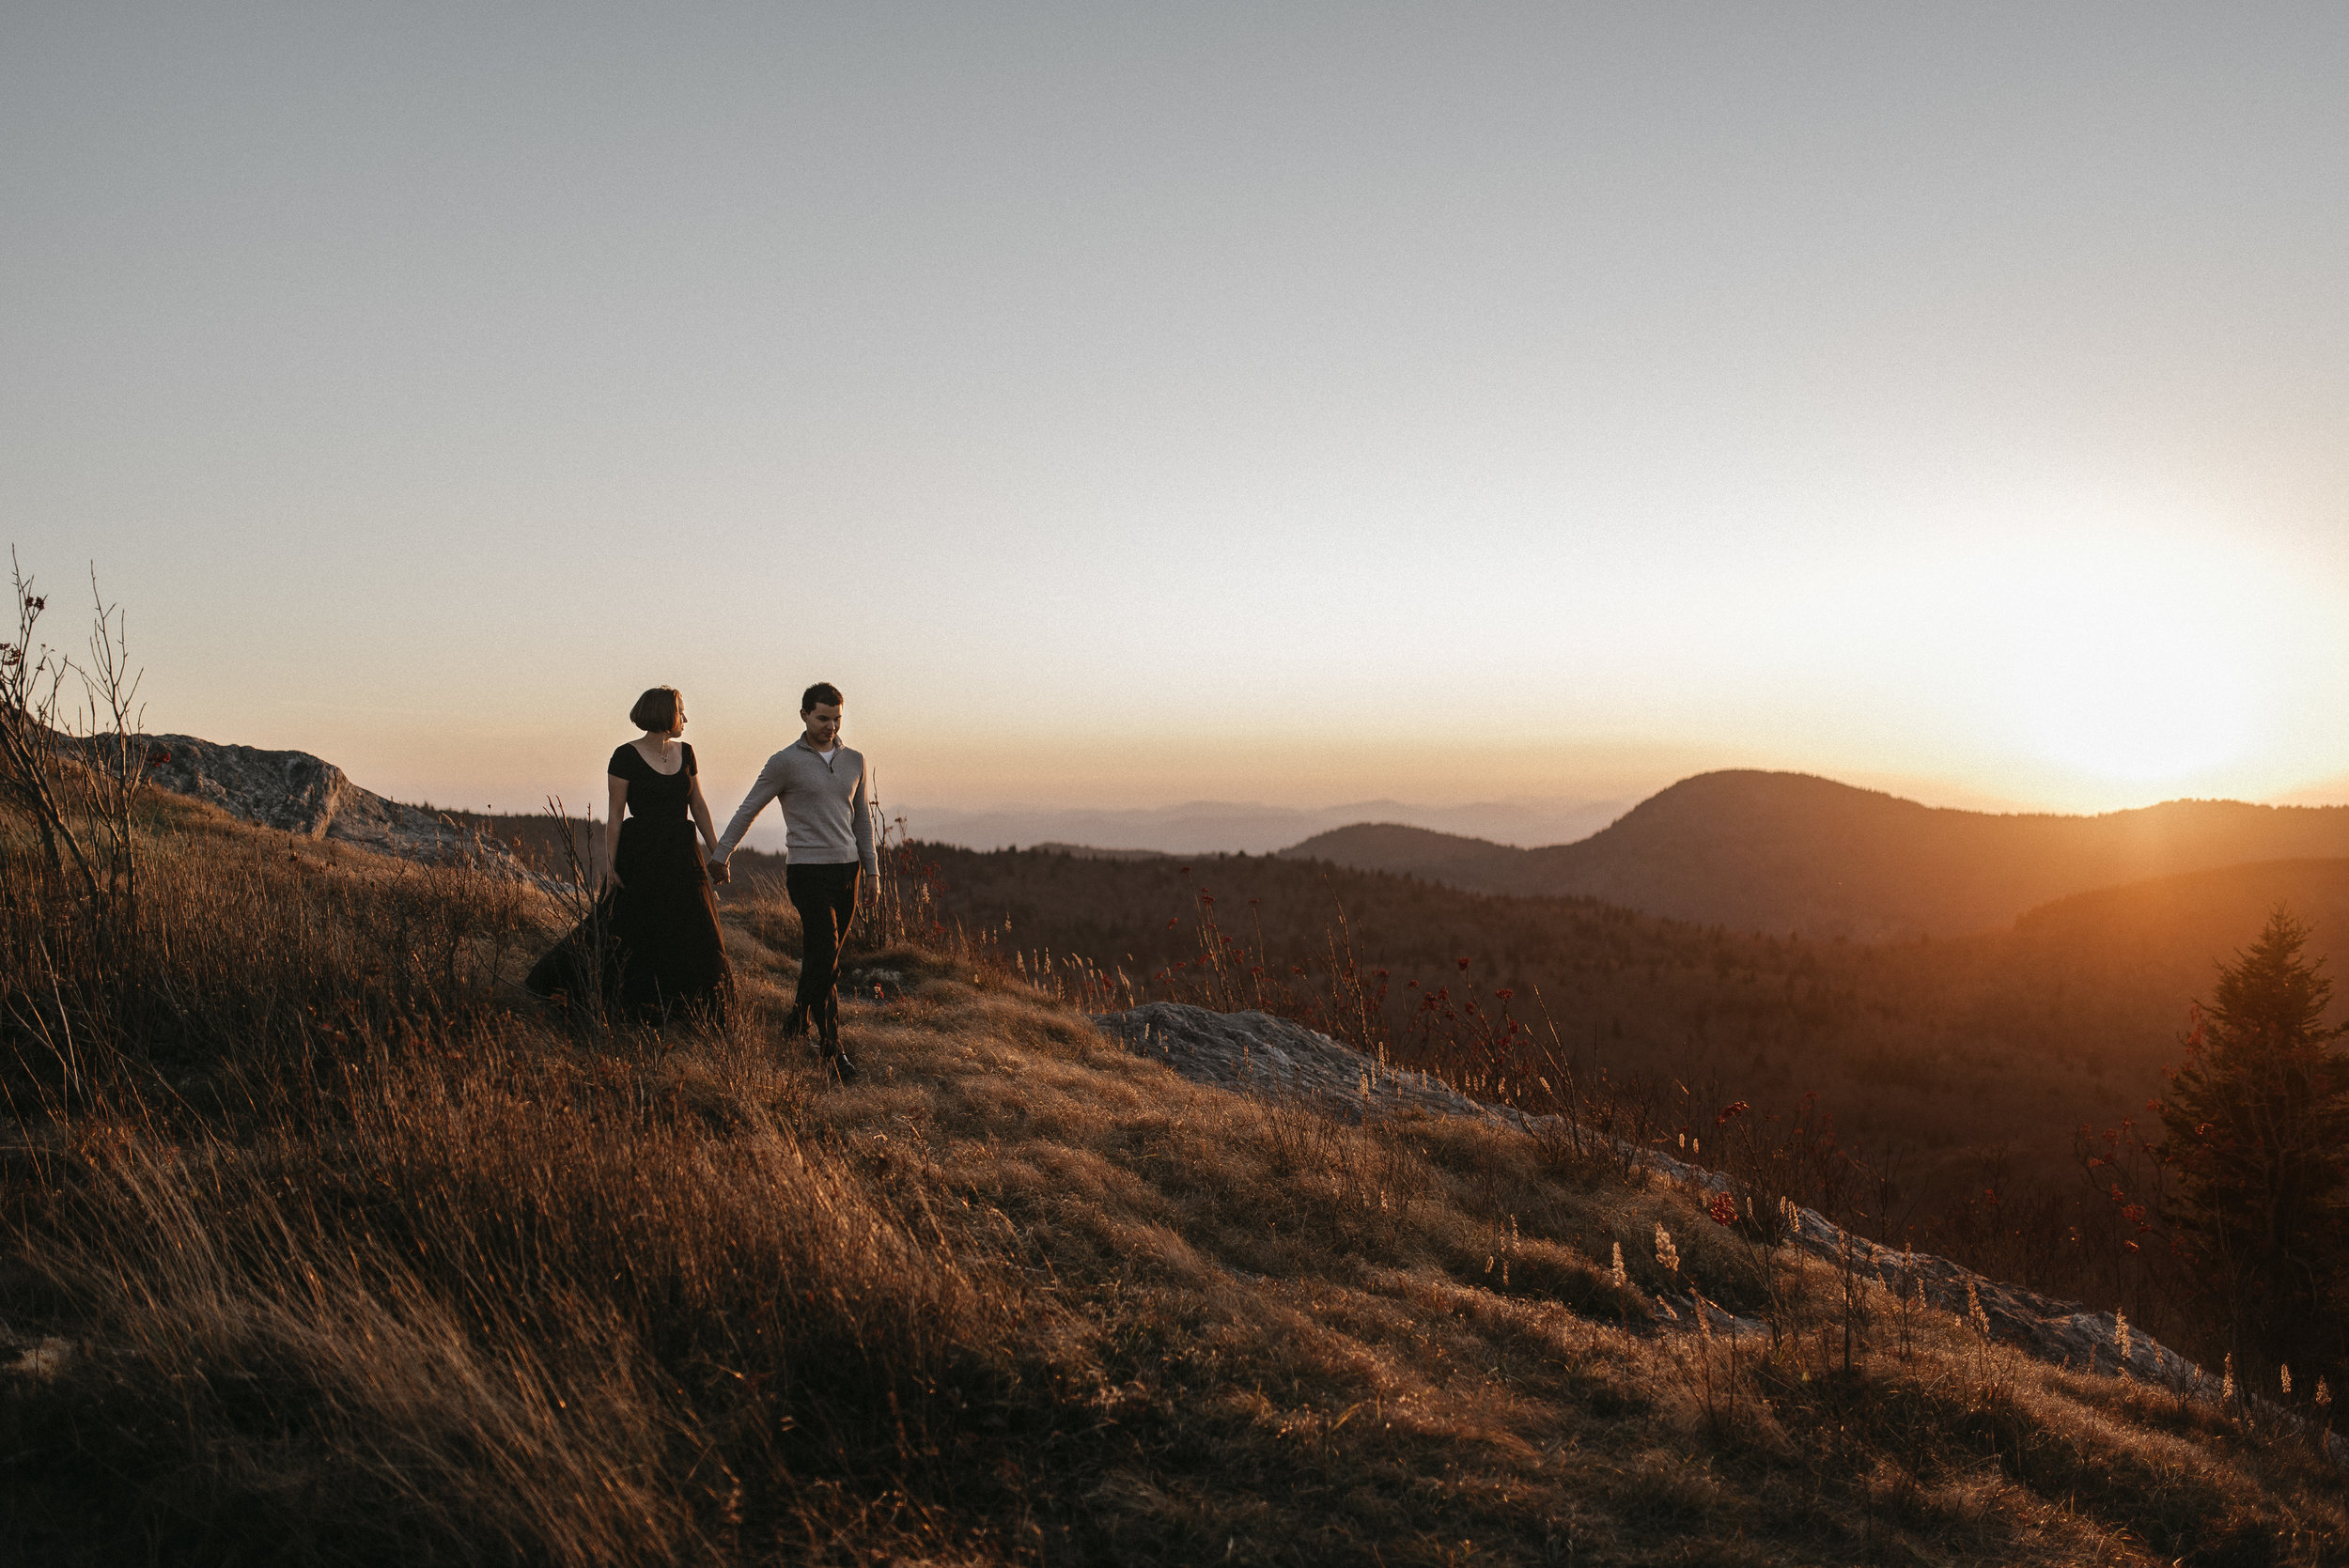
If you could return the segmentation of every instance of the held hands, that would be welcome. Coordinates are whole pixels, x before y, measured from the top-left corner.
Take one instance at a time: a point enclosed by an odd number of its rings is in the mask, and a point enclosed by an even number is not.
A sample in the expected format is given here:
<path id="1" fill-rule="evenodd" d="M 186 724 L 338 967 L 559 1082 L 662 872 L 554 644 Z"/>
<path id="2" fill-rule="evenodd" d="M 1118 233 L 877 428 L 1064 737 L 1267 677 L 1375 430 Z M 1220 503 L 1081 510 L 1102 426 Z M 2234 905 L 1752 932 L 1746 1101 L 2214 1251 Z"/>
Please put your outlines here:
<path id="1" fill-rule="evenodd" d="M 707 862 L 706 870 L 709 882 L 713 885 L 723 886 L 730 882 L 730 872 L 726 861 L 714 859 Z"/>

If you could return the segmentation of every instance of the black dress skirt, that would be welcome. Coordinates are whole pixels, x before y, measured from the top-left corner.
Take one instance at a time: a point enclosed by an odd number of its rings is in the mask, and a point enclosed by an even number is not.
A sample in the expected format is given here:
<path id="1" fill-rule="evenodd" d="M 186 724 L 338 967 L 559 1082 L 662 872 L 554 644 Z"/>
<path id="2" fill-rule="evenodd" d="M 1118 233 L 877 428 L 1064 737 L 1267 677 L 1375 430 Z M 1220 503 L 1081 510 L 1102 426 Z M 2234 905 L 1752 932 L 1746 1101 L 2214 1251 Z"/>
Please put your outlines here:
<path id="1" fill-rule="evenodd" d="M 682 746 L 682 766 L 672 775 L 652 769 L 633 744 L 622 744 L 612 755 L 608 772 L 627 783 L 626 812 L 613 858 L 621 886 L 601 896 L 594 911 L 535 966 L 526 984 L 539 995 L 581 995 L 592 985 L 619 1011 L 639 1017 L 664 1018 L 693 1014 L 722 1016 L 734 1000 L 733 975 L 723 952 L 716 907 L 689 811 L 691 781 L 698 769 L 691 745 Z"/>

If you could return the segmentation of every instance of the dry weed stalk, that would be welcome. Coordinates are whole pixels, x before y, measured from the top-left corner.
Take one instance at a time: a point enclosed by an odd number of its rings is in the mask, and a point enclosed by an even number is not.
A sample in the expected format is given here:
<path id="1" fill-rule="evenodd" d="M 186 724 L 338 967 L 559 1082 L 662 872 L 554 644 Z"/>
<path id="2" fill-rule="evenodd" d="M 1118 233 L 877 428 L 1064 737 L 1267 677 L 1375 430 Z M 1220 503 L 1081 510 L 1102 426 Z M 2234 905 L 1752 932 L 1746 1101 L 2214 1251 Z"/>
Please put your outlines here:
<path id="1" fill-rule="evenodd" d="M 144 672 L 131 668 L 125 611 L 105 599 L 91 571 L 93 616 L 86 661 L 79 663 L 36 639 L 48 603 L 12 551 L 12 589 L 18 628 L 12 641 L 0 642 L 0 802 L 12 806 L 37 827 L 49 873 L 76 880 L 90 905 L 85 915 L 116 935 L 135 917 L 138 846 L 132 824 L 151 761 L 137 733 L 141 713 L 136 700 Z M 78 713 L 61 699 L 68 675 L 78 680 L 82 697 Z"/>

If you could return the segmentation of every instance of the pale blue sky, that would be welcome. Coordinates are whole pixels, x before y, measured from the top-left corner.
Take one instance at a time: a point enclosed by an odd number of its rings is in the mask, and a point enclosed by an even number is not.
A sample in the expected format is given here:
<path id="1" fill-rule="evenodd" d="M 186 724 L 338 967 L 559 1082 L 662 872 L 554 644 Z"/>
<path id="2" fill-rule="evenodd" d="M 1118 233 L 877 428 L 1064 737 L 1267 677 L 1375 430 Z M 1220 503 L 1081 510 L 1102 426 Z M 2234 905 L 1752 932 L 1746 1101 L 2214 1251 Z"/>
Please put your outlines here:
<path id="1" fill-rule="evenodd" d="M 898 800 L 943 805 L 1620 797 L 1705 766 L 1792 766 L 1961 799 L 2104 809 L 2185 793 L 2279 797 L 2349 776 L 2349 8 L 2326 6 L 217 7 L 16 6 L 0 20 L 0 513 L 29 567 L 61 586 L 93 562 L 130 612 L 157 727 L 322 753 L 391 793 L 517 808 L 590 794 L 637 689 L 679 684 L 718 796 L 788 735 L 800 687 L 832 677 Z"/>

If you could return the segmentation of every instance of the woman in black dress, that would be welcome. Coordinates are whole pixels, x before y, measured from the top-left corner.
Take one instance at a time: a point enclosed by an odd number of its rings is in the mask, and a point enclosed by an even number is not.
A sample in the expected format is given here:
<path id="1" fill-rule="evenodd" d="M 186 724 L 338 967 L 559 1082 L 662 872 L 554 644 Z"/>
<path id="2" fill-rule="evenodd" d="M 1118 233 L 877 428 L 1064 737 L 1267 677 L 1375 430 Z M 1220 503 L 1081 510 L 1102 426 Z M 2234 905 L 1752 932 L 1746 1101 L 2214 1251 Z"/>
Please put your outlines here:
<path id="1" fill-rule="evenodd" d="M 589 968 L 599 969 L 606 997 L 629 1014 L 662 1019 L 693 1012 L 721 1017 L 733 1001 L 734 986 L 706 868 L 718 838 L 701 789 L 693 750 L 678 738 L 687 719 L 681 696 L 674 688 L 657 687 L 642 694 L 629 715 L 645 734 L 614 750 L 608 765 L 609 801 L 605 890 L 592 917 L 533 969 L 530 987 L 548 996 L 581 983 Z M 599 964 L 587 950 L 600 946 Z"/>

